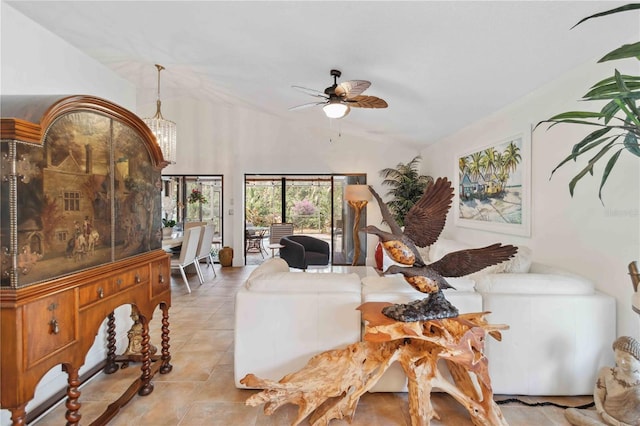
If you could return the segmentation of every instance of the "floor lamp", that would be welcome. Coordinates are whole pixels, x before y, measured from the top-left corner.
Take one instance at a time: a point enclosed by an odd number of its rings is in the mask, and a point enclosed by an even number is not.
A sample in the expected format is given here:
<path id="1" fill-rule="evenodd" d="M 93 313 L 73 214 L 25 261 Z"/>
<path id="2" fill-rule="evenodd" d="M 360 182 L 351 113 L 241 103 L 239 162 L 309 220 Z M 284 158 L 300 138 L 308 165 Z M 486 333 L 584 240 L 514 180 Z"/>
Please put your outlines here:
<path id="1" fill-rule="evenodd" d="M 371 194 L 367 185 L 357 184 L 352 185 L 345 185 L 344 198 L 355 211 L 353 231 L 354 255 L 353 257 L 352 266 L 356 266 L 360 255 L 360 246 L 359 229 L 361 212 L 371 198 Z"/>

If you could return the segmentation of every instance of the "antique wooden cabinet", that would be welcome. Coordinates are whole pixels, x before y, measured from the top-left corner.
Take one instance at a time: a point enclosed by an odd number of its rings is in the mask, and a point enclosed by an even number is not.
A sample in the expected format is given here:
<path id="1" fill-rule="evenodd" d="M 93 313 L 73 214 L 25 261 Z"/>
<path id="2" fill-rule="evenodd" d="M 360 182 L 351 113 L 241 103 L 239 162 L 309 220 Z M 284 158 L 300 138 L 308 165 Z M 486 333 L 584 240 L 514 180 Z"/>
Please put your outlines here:
<path id="1" fill-rule="evenodd" d="M 25 408 L 42 376 L 54 366 L 61 364 L 68 376 L 66 422 L 74 425 L 80 422 L 80 398 L 78 373 L 102 323 L 108 317 L 108 356 L 106 370 L 113 372 L 115 359 L 115 328 L 113 310 L 128 303 L 139 313 L 141 377 L 120 401 L 126 403 L 133 395 L 132 389 L 144 396 L 153 390 L 151 378 L 156 371 L 167 373 L 171 370 L 169 347 L 170 272 L 168 255 L 161 249 L 161 170 L 166 164 L 156 140 L 144 123 L 132 113 L 106 100 L 88 96 L 3 96 L 0 100 L 2 110 L 0 156 L 2 163 L 0 179 L 0 340 L 0 406 L 11 410 L 13 425 L 25 424 Z M 148 326 L 157 305 L 162 313 L 162 351 L 152 368 Z M 113 414 L 105 413 L 97 422 L 105 423 Z"/>

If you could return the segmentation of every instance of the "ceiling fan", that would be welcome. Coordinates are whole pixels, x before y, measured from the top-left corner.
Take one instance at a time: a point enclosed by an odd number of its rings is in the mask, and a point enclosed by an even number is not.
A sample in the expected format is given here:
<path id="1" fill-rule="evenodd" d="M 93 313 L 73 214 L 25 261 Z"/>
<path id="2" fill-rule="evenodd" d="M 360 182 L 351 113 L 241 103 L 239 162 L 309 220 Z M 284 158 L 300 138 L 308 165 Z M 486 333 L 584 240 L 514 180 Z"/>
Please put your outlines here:
<path id="1" fill-rule="evenodd" d="M 333 69 L 329 72 L 334 79 L 334 84 L 326 89 L 322 92 L 316 90 L 294 85 L 292 87 L 305 93 L 322 99 L 321 101 L 313 102 L 289 108 L 291 111 L 324 104 L 323 109 L 328 118 L 342 118 L 349 113 L 351 107 L 366 108 L 385 108 L 388 106 L 387 102 L 380 98 L 373 96 L 360 95 L 372 84 L 368 81 L 360 80 L 352 80 L 343 82 L 338 84 L 337 80 L 341 75 L 341 71 Z"/>

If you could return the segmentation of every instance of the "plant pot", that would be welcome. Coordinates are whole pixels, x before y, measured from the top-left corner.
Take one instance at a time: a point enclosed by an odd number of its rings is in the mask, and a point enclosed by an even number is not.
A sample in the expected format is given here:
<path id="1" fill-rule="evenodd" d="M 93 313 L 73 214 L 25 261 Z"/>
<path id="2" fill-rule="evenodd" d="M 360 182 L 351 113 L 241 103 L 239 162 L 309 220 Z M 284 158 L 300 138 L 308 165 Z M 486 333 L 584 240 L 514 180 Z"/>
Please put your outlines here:
<path id="1" fill-rule="evenodd" d="M 226 246 L 219 250 L 219 251 L 218 255 L 221 266 L 226 267 L 232 266 L 233 258 L 233 249 L 230 247 Z"/>
<path id="2" fill-rule="evenodd" d="M 162 229 L 162 237 L 165 238 L 170 238 L 173 232 L 173 227 L 165 227 L 163 228 Z"/>

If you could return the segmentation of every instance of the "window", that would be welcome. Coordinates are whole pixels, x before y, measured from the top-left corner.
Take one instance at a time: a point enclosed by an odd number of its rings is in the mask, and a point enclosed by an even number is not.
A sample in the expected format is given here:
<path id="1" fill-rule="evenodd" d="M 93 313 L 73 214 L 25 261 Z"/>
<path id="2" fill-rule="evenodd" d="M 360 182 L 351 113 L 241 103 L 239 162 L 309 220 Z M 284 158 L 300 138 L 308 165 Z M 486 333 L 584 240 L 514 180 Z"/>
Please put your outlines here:
<path id="1" fill-rule="evenodd" d="M 222 234 L 222 197 L 223 179 L 222 175 L 191 176 L 179 175 L 162 175 L 163 184 L 162 189 L 163 203 L 163 210 L 162 217 L 175 220 L 180 224 L 187 222 L 205 222 L 214 225 L 214 233 L 221 238 Z M 204 202 L 190 202 L 190 194 L 195 190 L 202 194 Z"/>
<path id="2" fill-rule="evenodd" d="M 80 192 L 73 192 L 63 192 L 64 207 L 64 211 L 80 211 Z"/>

